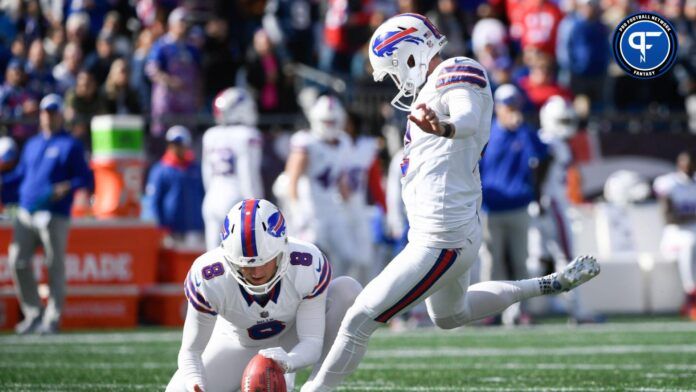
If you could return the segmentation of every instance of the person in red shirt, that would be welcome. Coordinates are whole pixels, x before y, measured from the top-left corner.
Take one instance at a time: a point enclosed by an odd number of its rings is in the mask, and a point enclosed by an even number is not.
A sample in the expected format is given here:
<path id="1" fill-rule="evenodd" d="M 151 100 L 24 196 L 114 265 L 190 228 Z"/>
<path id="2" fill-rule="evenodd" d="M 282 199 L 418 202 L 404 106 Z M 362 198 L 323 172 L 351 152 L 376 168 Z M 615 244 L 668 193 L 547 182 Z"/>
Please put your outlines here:
<path id="1" fill-rule="evenodd" d="M 510 32 L 513 39 L 519 40 L 523 50 L 533 47 L 547 53 L 551 56 L 555 56 L 556 38 L 558 27 L 564 15 L 555 3 L 547 0 L 535 0 L 523 1 L 509 0 L 507 9 L 511 24 Z"/>
<path id="2" fill-rule="evenodd" d="M 534 49 L 527 50 L 524 55 L 525 62 L 529 68 L 529 75 L 522 77 L 519 81 L 519 85 L 537 111 L 551 97 L 555 95 L 559 95 L 566 99 L 570 100 L 574 99 L 572 93 L 567 89 L 558 84 L 556 80 L 554 61 L 549 54 Z"/>

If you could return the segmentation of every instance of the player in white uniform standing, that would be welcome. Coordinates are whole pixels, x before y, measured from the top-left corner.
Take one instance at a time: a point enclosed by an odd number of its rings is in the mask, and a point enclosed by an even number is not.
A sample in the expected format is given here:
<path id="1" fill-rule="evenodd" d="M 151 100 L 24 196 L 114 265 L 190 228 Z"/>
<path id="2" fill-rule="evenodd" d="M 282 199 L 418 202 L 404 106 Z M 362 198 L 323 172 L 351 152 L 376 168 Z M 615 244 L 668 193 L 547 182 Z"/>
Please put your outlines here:
<path id="1" fill-rule="evenodd" d="M 573 288 L 599 274 L 599 266 L 592 257 L 578 257 L 560 273 L 519 281 L 494 281 L 479 283 L 469 287 L 469 269 L 476 258 L 481 242 L 481 228 L 478 211 L 481 200 L 481 189 L 478 162 L 489 136 L 493 103 L 487 75 L 479 63 L 466 57 L 457 57 L 442 61 L 436 56 L 447 40 L 424 16 L 416 14 L 401 14 L 386 20 L 374 33 L 370 42 L 370 59 L 377 82 L 389 74 L 400 91 L 391 102 L 396 108 L 411 111 L 405 137 L 403 194 L 410 226 L 408 245 L 361 293 L 347 313 L 335 342 L 315 379 L 303 386 L 302 391 L 331 391 L 348 375 L 355 371 L 366 350 L 369 337 L 379 326 L 425 299 L 429 315 L 438 327 L 450 329 L 499 312 L 516 302 L 539 295 L 559 293 Z"/>
<path id="2" fill-rule="evenodd" d="M 542 185 L 541 198 L 537 216 L 533 220 L 530 228 L 529 245 L 529 257 L 552 270 L 558 270 L 572 259 L 573 254 L 570 228 L 567 211 L 569 207 L 569 203 L 567 195 L 567 170 L 572 161 L 572 154 L 567 141 L 576 133 L 578 120 L 574 109 L 570 103 L 560 96 L 553 96 L 545 103 L 540 112 L 541 128 L 539 132 L 540 139 L 548 146 L 552 160 Z"/>
<path id="3" fill-rule="evenodd" d="M 333 280 L 331 266 L 324 256 L 314 245 L 287 237 L 284 217 L 274 204 L 262 199 L 246 199 L 234 206 L 225 219 L 221 235 L 221 245 L 197 258 L 194 262 L 184 283 L 188 305 L 177 369 L 166 391 L 239 391 L 242 374 L 250 359 L 258 353 L 277 362 L 285 372 L 288 391 L 293 391 L 295 370 L 315 364 L 315 374 L 338 331 L 341 319 L 361 289 L 359 283 L 349 277 L 340 277 Z"/>
<path id="4" fill-rule="evenodd" d="M 661 245 L 661 252 L 665 258 L 678 260 L 680 276 L 686 297 L 682 313 L 696 321 L 696 165 L 693 155 L 687 152 L 682 152 L 677 159 L 677 171 L 657 178 L 654 184 L 654 190 L 663 206 L 665 219 L 667 224 L 664 230 Z"/>
<path id="5" fill-rule="evenodd" d="M 284 174 L 287 178 L 287 189 L 285 202 L 287 204 L 289 228 L 301 239 L 314 243 L 329 256 L 337 274 L 345 274 L 351 265 L 357 264 L 361 255 L 355 252 L 353 238 L 347 231 L 347 220 L 340 204 L 349 196 L 344 182 L 339 181 L 344 169 L 343 163 L 347 156 L 349 140 L 345 132 L 346 113 L 338 99 L 330 95 L 322 95 L 317 100 L 309 113 L 310 129 L 296 132 L 291 138 L 291 148 Z"/>
<path id="6" fill-rule="evenodd" d="M 350 275 L 356 277 L 362 284 L 374 276 L 379 269 L 373 268 L 378 265 L 381 270 L 381 263 L 376 262 L 371 221 L 373 215 L 367 203 L 369 173 L 378 160 L 378 144 L 376 138 L 360 134 L 361 123 L 357 114 L 349 113 L 346 131 L 349 136 L 349 147 L 344 161 L 343 178 L 348 189 L 348 196 L 345 201 L 346 217 L 348 224 L 348 231 L 353 237 L 353 252 L 362 256 L 357 260 L 357 264 L 352 266 Z"/>
<path id="7" fill-rule="evenodd" d="M 206 248 L 211 251 L 220 244 L 219 232 L 227 213 L 233 205 L 245 198 L 263 198 L 263 189 L 261 173 L 262 139 L 260 132 L 256 127 L 257 119 L 257 110 L 254 100 L 246 90 L 241 88 L 228 88 L 217 95 L 213 103 L 213 110 L 217 125 L 207 130 L 202 138 L 202 174 L 206 192 L 202 207 L 202 212 L 205 224 Z"/>

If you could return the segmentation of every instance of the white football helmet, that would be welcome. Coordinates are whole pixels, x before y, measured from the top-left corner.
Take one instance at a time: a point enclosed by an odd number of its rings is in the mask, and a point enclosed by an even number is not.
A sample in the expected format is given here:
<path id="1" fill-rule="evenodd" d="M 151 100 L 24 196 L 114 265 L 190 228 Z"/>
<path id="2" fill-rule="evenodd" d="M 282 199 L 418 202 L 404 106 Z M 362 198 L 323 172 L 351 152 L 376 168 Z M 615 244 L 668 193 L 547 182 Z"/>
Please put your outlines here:
<path id="1" fill-rule="evenodd" d="M 240 88 L 232 87 L 224 90 L 217 94 L 213 102 L 213 111 L 215 119 L 218 124 L 225 125 L 243 124 L 249 126 L 255 126 L 257 122 L 258 118 L 257 108 L 254 99 L 246 89 Z"/>
<path id="2" fill-rule="evenodd" d="M 236 204 L 226 216 L 221 233 L 221 247 L 224 253 L 224 258 L 233 271 L 233 276 L 246 291 L 253 295 L 260 295 L 268 293 L 287 271 L 289 260 L 285 220 L 283 215 L 275 205 L 264 199 L 246 199 Z M 261 285 L 253 285 L 245 279 L 241 271 L 242 267 L 258 267 L 274 261 L 278 264 L 275 275 L 266 283 Z"/>
<path id="3" fill-rule="evenodd" d="M 322 95 L 316 100 L 309 113 L 309 119 L 311 131 L 319 138 L 323 140 L 329 140 L 338 138 L 345 129 L 346 117 L 346 113 L 340 101 L 337 97 L 330 95 Z"/>
<path id="4" fill-rule="evenodd" d="M 557 95 L 549 98 L 540 110 L 541 133 L 547 138 L 555 138 L 566 139 L 572 137 L 576 133 L 578 125 L 578 117 L 576 112 L 571 103 L 562 97 Z"/>
<path id="5" fill-rule="evenodd" d="M 446 37 L 424 16 L 412 13 L 406 13 L 397 15 L 389 19 L 379 26 L 371 37 L 369 55 L 370 62 L 373 69 L 373 76 L 375 81 L 382 81 L 387 74 L 394 80 L 399 92 L 390 103 L 399 110 L 409 111 L 418 89 L 426 81 L 429 64 L 431 60 L 444 46 L 447 42 Z M 402 98 L 411 98 L 411 102 L 402 101 Z"/>

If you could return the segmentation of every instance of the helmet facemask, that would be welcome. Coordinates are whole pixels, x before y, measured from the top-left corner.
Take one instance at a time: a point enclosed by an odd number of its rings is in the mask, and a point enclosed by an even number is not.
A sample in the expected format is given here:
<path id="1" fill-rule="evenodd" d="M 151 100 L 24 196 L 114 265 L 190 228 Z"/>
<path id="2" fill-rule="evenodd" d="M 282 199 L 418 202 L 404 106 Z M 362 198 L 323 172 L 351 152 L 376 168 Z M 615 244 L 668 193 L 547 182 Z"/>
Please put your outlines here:
<path id="1" fill-rule="evenodd" d="M 277 282 L 284 276 L 287 271 L 288 265 L 287 252 L 281 251 L 269 259 L 263 262 L 258 262 L 258 257 L 241 258 L 234 259 L 225 253 L 224 258 L 232 270 L 234 279 L 250 294 L 255 295 L 264 295 L 271 291 Z M 273 276 L 265 283 L 259 285 L 255 285 L 246 279 L 241 268 L 250 268 L 259 267 L 274 262 L 278 265 Z"/>
<path id="2" fill-rule="evenodd" d="M 373 70 L 373 77 L 375 81 L 382 81 L 387 74 L 391 77 L 399 91 L 391 102 L 392 106 L 403 111 L 410 111 L 418 91 L 426 81 L 431 60 L 437 55 L 447 42 L 447 38 L 438 31 L 426 17 L 416 14 L 401 14 L 391 18 L 385 22 L 374 32 L 370 42 L 369 57 Z"/>

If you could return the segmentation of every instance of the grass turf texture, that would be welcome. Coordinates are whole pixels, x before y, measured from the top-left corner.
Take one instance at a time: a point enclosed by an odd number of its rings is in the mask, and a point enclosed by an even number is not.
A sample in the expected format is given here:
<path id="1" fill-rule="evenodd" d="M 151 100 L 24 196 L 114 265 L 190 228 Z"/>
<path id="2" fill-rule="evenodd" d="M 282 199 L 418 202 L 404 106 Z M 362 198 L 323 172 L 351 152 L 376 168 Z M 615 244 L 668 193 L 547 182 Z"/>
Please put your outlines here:
<path id="1" fill-rule="evenodd" d="M 611 391 L 622 390 L 651 391 L 696 390 L 696 323 L 677 321 L 640 322 L 630 320 L 589 326 L 545 325 L 514 329 L 470 327 L 451 331 L 428 329 L 399 333 L 379 330 L 371 341 L 369 350 L 359 369 L 339 390 L 346 391 Z M 180 330 L 141 329 L 133 332 L 71 333 L 46 337 L 18 337 L 8 334 L 0 335 L 0 391 L 104 391 L 163 390 L 176 367 L 176 357 L 180 341 Z M 308 371 L 299 374 L 297 386 L 306 379 Z"/>

